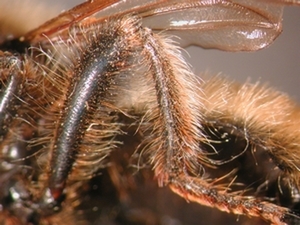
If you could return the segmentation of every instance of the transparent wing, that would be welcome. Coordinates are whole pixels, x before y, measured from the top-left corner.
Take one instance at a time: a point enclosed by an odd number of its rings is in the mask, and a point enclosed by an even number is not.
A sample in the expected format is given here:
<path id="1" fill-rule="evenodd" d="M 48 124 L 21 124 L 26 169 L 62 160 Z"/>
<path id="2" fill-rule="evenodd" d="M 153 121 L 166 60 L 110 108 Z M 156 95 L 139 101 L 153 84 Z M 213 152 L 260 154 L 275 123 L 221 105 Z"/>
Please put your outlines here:
<path id="1" fill-rule="evenodd" d="M 184 46 L 193 44 L 198 45 L 204 48 L 215 48 L 228 51 L 254 51 L 263 48 L 271 43 L 281 32 L 281 25 L 283 6 L 286 4 L 300 4 L 300 0 L 277 0 L 273 1 L 267 0 L 263 1 L 251 0 L 181 0 L 92 0 L 84 3 L 62 14 L 22 37 L 32 43 L 46 41 L 46 37 L 51 40 L 57 38 L 59 33 L 63 34 L 67 28 L 76 23 L 87 23 L 96 21 L 103 22 L 109 17 L 118 16 L 129 13 L 139 15 L 143 20 L 143 25 L 149 27 L 153 30 L 158 31 L 163 31 L 179 37 L 178 41 Z"/>

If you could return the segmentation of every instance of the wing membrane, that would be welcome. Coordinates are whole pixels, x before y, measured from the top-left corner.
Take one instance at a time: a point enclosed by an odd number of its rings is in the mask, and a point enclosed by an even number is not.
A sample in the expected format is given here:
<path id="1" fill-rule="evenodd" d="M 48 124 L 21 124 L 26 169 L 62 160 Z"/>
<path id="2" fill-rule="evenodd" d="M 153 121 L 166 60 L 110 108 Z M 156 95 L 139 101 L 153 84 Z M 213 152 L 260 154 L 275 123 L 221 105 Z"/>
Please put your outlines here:
<path id="1" fill-rule="evenodd" d="M 193 4 L 183 3 L 179 3 L 176 9 L 168 10 L 158 13 L 144 19 L 145 25 L 150 27 L 155 30 L 165 30 L 170 33 L 181 37 L 181 45 L 195 44 L 205 48 L 216 48 L 228 51 L 253 51 L 264 47 L 273 41 L 281 32 L 281 26 L 282 6 L 274 6 L 270 9 L 262 10 L 264 8 L 256 8 L 249 5 L 243 5 L 237 2 L 219 1 L 198 1 Z"/>
<path id="2" fill-rule="evenodd" d="M 63 35 L 63 32 L 75 23 L 82 23 L 96 20 L 100 23 L 105 21 L 108 17 L 119 16 L 130 13 L 139 15 L 143 20 L 143 25 L 151 28 L 156 31 L 163 31 L 180 37 L 179 42 L 184 46 L 194 44 L 206 48 L 215 48 L 228 51 L 254 51 L 263 48 L 271 43 L 281 32 L 281 25 L 283 6 L 285 4 L 300 4 L 300 0 L 283 0 L 267 1 L 245 0 L 236 0 L 232 1 L 228 0 L 157 0 L 93 0 L 95 1 L 86 2 L 64 13 L 38 28 L 27 34 L 24 38 L 34 43 L 55 39 L 59 34 Z"/>

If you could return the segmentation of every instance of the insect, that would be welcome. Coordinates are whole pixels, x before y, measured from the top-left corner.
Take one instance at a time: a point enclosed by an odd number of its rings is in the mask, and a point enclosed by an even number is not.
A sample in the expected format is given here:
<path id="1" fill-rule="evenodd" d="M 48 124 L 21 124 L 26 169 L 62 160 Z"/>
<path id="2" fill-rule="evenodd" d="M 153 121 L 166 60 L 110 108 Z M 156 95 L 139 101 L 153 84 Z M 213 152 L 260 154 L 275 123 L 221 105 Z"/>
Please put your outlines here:
<path id="1" fill-rule="evenodd" d="M 229 213 L 250 217 L 252 223 L 299 224 L 299 143 L 299 109 L 287 96 L 268 88 L 250 84 L 238 85 L 217 77 L 203 80 L 193 74 L 170 35 L 181 35 L 181 45 L 192 43 L 207 48 L 213 47 L 228 51 L 257 50 L 270 44 L 281 31 L 282 4 L 298 2 L 219 1 L 137 1 L 95 0 L 81 4 L 22 36 L 2 41 L 0 58 L 1 80 L 0 98 L 1 180 L 0 194 L 1 206 L 0 220 L 2 224 L 176 224 L 187 219 L 191 225 L 199 222 L 202 209 L 191 214 L 193 218 L 179 218 L 183 208 L 175 209 L 177 204 L 181 206 L 185 200 L 216 208 Z M 172 199 L 169 189 L 181 197 L 168 212 L 168 204 L 161 202 L 161 196 Z M 169 216 L 173 209 L 176 216 Z M 241 219 L 245 225 L 248 219 Z"/>

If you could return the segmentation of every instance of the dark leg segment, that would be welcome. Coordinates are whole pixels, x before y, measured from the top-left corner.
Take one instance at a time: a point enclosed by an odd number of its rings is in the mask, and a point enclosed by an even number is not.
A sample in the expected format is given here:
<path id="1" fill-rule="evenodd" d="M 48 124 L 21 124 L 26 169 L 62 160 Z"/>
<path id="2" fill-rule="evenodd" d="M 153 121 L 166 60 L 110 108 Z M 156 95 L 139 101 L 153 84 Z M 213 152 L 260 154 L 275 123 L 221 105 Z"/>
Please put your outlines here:
<path id="1" fill-rule="evenodd" d="M 9 125 L 12 119 L 16 113 L 18 105 L 16 104 L 18 100 L 16 96 L 20 96 L 22 92 L 23 76 L 23 69 L 22 64 L 19 58 L 15 56 L 8 54 L 9 53 L 0 52 L 0 111 L 0 139 L 6 134 Z"/>
<path id="2" fill-rule="evenodd" d="M 84 148 L 85 136 L 95 117 L 99 116 L 106 107 L 107 98 L 110 98 L 110 88 L 116 84 L 116 79 L 131 67 L 133 54 L 137 52 L 134 42 L 134 35 L 140 28 L 138 20 L 125 18 L 119 21 L 112 21 L 106 25 L 99 25 L 99 29 L 80 28 L 79 32 L 84 32 L 86 44 L 80 47 L 76 46 L 81 40 L 75 40 L 79 42 L 73 44 L 83 51 L 80 55 L 78 60 L 74 64 L 74 68 L 72 76 L 65 99 L 63 110 L 59 119 L 54 141 L 52 145 L 52 157 L 50 167 L 50 173 L 49 184 L 41 201 L 51 211 L 54 205 L 60 204 L 68 177 L 72 170 L 80 149 Z M 96 137 L 96 139 L 101 139 L 101 137 Z M 94 154 L 88 152 L 85 154 Z"/>

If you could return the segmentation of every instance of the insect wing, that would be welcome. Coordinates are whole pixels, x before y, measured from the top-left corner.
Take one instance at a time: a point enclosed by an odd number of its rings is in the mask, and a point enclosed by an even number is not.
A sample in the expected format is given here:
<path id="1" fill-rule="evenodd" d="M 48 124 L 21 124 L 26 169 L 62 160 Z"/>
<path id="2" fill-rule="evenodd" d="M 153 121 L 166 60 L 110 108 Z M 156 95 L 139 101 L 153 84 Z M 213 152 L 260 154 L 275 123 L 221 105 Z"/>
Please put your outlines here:
<path id="1" fill-rule="evenodd" d="M 143 18 L 143 25 L 157 31 L 162 31 L 181 37 L 177 40 L 183 46 L 194 44 L 206 48 L 215 48 L 228 51 L 254 51 L 268 46 L 281 32 L 281 25 L 283 5 L 290 3 L 300 4 L 299 2 L 291 1 L 247 1 L 243 0 L 227 1 L 218 0 L 186 1 L 170 0 L 172 1 L 160 0 L 131 0 L 127 1 L 123 0 L 94 0 L 79 5 L 70 10 L 65 12 L 36 29 L 28 33 L 24 38 L 32 43 L 36 43 L 50 40 L 54 41 L 60 32 L 62 37 L 64 32 L 71 26 L 78 23 L 90 23 L 95 21 L 104 22 L 108 17 L 119 16 L 126 14 L 136 14 Z"/>
<path id="2" fill-rule="evenodd" d="M 181 38 L 181 45 L 185 46 L 193 44 L 206 48 L 215 48 L 228 51 L 254 51 L 263 48 L 271 43 L 281 32 L 281 26 L 282 6 L 278 5 L 274 6 L 268 4 L 249 1 L 194 1 L 193 3 L 189 2 L 181 2 L 168 7 L 171 9 L 163 8 L 160 13 L 155 13 L 149 18 L 145 18 L 147 26 L 155 30 L 164 30 Z"/>

